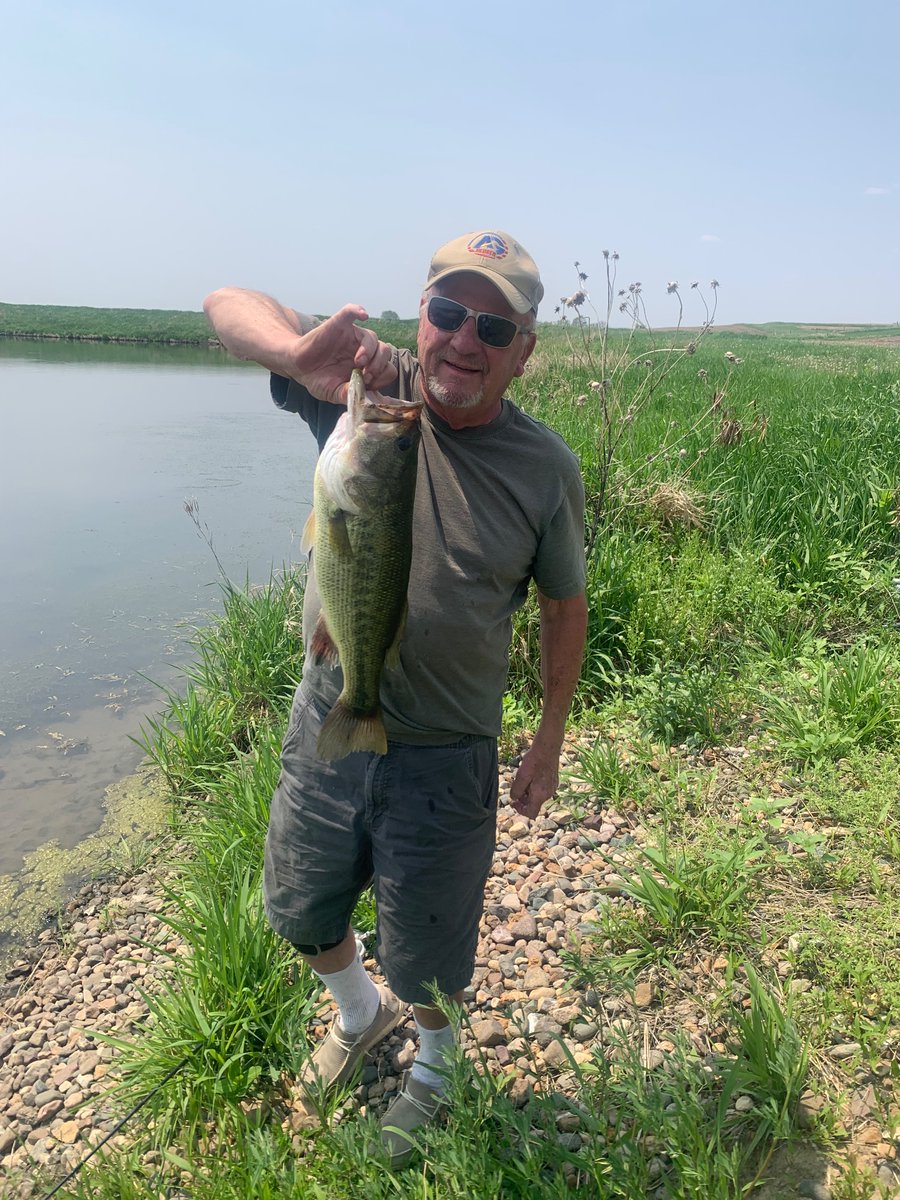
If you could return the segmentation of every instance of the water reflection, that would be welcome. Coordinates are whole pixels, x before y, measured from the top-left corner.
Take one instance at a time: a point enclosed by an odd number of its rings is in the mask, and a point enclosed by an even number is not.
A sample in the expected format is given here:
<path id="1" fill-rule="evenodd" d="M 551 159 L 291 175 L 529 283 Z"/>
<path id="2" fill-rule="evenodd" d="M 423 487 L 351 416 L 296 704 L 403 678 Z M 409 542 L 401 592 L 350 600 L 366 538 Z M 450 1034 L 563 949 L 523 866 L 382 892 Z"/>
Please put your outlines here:
<path id="1" fill-rule="evenodd" d="M 185 499 L 195 498 L 218 555 L 233 581 L 260 581 L 299 554 L 298 540 L 311 500 L 315 446 L 299 421 L 275 410 L 269 399 L 266 374 L 215 349 L 0 340 L 0 405 L 4 430 L 0 447 L 0 563 L 0 731 L 0 871 L 10 871 L 49 833 L 69 846 L 97 826 L 102 788 L 136 763 L 140 753 L 128 739 L 143 712 L 158 703 L 158 692 L 148 680 L 171 681 L 173 664 L 184 658 L 189 629 L 220 607 L 215 561 L 184 510 Z"/>

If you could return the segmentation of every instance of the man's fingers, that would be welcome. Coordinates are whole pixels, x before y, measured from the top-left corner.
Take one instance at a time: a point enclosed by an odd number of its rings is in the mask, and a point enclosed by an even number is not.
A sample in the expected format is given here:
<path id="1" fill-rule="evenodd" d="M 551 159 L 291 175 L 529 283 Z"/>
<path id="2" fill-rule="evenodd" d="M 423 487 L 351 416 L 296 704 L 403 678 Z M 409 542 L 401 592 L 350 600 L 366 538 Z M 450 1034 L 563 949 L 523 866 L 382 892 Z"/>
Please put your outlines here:
<path id="1" fill-rule="evenodd" d="M 346 304 L 338 312 L 332 315 L 331 320 L 337 323 L 351 325 L 357 321 L 364 321 L 368 319 L 368 313 L 362 306 L 353 304 Z"/>
<path id="2" fill-rule="evenodd" d="M 366 329 L 357 330 L 359 342 L 354 358 L 354 365 L 363 369 L 366 382 L 373 386 L 389 382 L 396 377 L 396 370 L 391 363 L 392 346 L 379 340 L 374 331 Z"/>

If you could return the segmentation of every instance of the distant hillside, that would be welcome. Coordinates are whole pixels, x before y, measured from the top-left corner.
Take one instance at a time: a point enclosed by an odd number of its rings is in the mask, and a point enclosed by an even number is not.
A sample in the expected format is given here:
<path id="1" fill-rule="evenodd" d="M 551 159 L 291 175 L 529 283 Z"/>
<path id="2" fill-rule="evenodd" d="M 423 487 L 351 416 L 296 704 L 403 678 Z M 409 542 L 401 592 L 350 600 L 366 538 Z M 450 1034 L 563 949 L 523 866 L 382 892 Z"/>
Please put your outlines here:
<path id="1" fill-rule="evenodd" d="M 219 345 L 203 312 L 8 304 L 0 302 L 0 337 L 195 345 Z M 820 342 L 828 341 L 900 346 L 900 323 L 885 325 L 769 322 L 760 324 L 738 323 L 714 326 L 711 333 Z M 369 323 L 383 339 L 397 345 L 415 346 L 416 320 L 377 319 Z M 559 327 L 556 322 L 541 322 L 544 332 Z M 697 327 L 684 326 L 683 331 L 688 332 Z"/>

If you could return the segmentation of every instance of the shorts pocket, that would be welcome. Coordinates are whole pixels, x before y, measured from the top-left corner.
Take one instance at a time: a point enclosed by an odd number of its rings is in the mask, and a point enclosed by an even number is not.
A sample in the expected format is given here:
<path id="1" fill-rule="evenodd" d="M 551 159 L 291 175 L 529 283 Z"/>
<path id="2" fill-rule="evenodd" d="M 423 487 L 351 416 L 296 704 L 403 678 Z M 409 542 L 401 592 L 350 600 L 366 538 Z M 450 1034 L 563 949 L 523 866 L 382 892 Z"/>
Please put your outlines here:
<path id="1" fill-rule="evenodd" d="M 494 738 L 472 736 L 464 746 L 464 758 L 473 789 L 473 795 L 477 796 L 481 807 L 488 811 L 497 811 L 499 795 L 499 768 L 497 742 Z"/>

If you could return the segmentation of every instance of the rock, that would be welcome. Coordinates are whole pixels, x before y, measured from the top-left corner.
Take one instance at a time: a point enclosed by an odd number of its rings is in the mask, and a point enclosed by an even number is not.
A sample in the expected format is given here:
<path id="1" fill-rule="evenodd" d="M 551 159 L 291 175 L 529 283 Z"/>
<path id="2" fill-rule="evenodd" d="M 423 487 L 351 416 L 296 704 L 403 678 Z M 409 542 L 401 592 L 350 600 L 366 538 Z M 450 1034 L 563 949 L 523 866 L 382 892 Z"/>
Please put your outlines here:
<path id="1" fill-rule="evenodd" d="M 636 1007 L 641 1008 L 646 1008 L 650 1006 L 655 998 L 655 989 L 653 984 L 649 982 L 640 982 L 635 988 L 633 996 L 633 1001 Z"/>
<path id="2" fill-rule="evenodd" d="M 854 1090 L 850 1095 L 848 1103 L 848 1111 L 851 1117 L 858 1119 L 865 1118 L 873 1111 L 877 1104 L 877 1097 L 873 1086 L 869 1085 Z"/>
<path id="3" fill-rule="evenodd" d="M 42 1105 L 37 1114 L 37 1120 L 40 1124 L 44 1124 L 58 1114 L 62 1108 L 64 1103 L 63 1098 L 56 1098 Z"/>
<path id="4" fill-rule="evenodd" d="M 596 1023 L 590 1022 L 584 1023 L 577 1023 L 572 1027 L 571 1036 L 576 1042 L 585 1043 L 593 1039 L 598 1034 L 598 1027 Z"/>
<path id="5" fill-rule="evenodd" d="M 835 1045 L 829 1048 L 828 1054 L 832 1059 L 840 1061 L 851 1057 L 862 1049 L 859 1042 L 849 1042 Z"/>
<path id="6" fill-rule="evenodd" d="M 531 1082 L 522 1076 L 518 1076 L 512 1080 L 507 1093 L 508 1098 L 515 1108 L 522 1108 L 526 1106 L 533 1096 L 533 1088 Z"/>
<path id="7" fill-rule="evenodd" d="M 490 936 L 492 941 L 498 944 L 505 945 L 513 945 L 516 940 L 515 936 L 507 925 L 503 924 L 498 924 L 492 931 Z"/>
<path id="8" fill-rule="evenodd" d="M 798 1103 L 797 1112 L 797 1121 L 800 1129 L 809 1130 L 815 1127 L 819 1116 L 825 1106 L 826 1102 L 824 1097 L 807 1092 L 802 1095 Z"/>
<path id="9" fill-rule="evenodd" d="M 738 1097 L 735 1102 L 734 1107 L 737 1112 L 750 1112 L 754 1107 L 754 1101 L 752 1097 L 747 1095 L 743 1095 Z"/>
<path id="10" fill-rule="evenodd" d="M 555 1121 L 556 1127 L 559 1132 L 566 1133 L 576 1132 L 581 1129 L 582 1123 L 581 1119 L 578 1114 L 570 1111 L 563 1111 L 558 1114 Z"/>
<path id="11" fill-rule="evenodd" d="M 570 1055 L 566 1046 L 559 1038 L 555 1038 L 542 1050 L 542 1059 L 546 1066 L 553 1068 L 560 1068 L 571 1065 Z"/>
<path id="12" fill-rule="evenodd" d="M 483 1048 L 495 1047 L 507 1041 L 507 1032 L 497 1019 L 489 1018 L 472 1022 L 471 1027 L 472 1035 L 477 1045 Z"/>
<path id="13" fill-rule="evenodd" d="M 656 1048 L 652 1048 L 645 1054 L 641 1054 L 641 1065 L 648 1070 L 654 1070 L 659 1068 L 665 1061 L 666 1056 L 663 1050 Z"/>
<path id="14" fill-rule="evenodd" d="M 797 1187 L 797 1195 L 805 1200 L 831 1200 L 831 1190 L 824 1184 L 818 1181 L 807 1179 L 803 1179 L 798 1182 Z"/>
<path id="15" fill-rule="evenodd" d="M 533 941 L 537 936 L 537 921 L 531 914 L 525 913 L 518 917 L 509 925 L 509 931 L 515 940 L 522 939 L 526 941 Z"/>
<path id="16" fill-rule="evenodd" d="M 544 969 L 538 966 L 531 966 L 525 973 L 523 984 L 525 991 L 532 992 L 540 988 L 545 988 L 549 986 L 550 980 Z"/>

